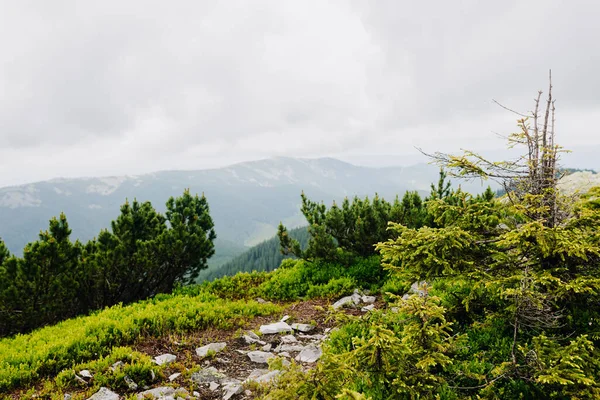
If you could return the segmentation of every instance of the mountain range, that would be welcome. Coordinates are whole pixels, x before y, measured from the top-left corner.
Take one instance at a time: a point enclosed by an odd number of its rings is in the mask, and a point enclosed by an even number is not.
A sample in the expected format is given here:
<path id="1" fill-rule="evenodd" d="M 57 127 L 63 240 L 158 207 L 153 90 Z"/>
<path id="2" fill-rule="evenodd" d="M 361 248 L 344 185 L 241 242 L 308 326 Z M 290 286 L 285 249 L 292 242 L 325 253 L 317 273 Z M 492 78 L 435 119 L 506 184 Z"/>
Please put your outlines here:
<path id="1" fill-rule="evenodd" d="M 430 184 L 438 180 L 438 168 L 428 164 L 419 164 L 407 167 L 395 167 L 375 168 L 359 166 L 331 158 L 303 159 L 282 157 L 237 164 L 222 168 L 191 171 L 165 171 L 136 176 L 56 179 L 23 185 L 0 188 L 0 236 L 13 253 L 20 254 L 26 243 L 36 240 L 39 231 L 47 229 L 49 219 L 64 212 L 73 231 L 73 237 L 85 241 L 95 237 L 101 229 L 109 227 L 111 221 L 119 215 L 119 208 L 126 200 L 151 201 L 157 210 L 164 211 L 164 204 L 169 197 L 180 195 L 187 187 L 194 193 L 204 193 L 207 197 L 217 233 L 216 253 L 211 262 L 212 266 L 221 264 L 248 248 L 273 236 L 280 221 L 291 228 L 303 225 L 305 221 L 300 211 L 300 195 L 303 190 L 311 200 L 330 202 L 348 197 L 378 194 L 390 200 L 408 190 L 416 190 L 424 194 L 428 192 Z M 483 191 L 487 185 L 480 182 L 461 182 L 463 189 L 474 192 Z"/>

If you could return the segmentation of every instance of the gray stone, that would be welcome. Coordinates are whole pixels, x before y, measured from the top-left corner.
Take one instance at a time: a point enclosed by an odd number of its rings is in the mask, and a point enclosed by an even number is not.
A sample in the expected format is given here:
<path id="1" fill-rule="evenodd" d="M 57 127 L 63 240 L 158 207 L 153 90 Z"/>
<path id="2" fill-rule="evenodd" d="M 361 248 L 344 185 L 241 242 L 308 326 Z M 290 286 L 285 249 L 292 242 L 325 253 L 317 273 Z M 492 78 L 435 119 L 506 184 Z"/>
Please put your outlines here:
<path id="1" fill-rule="evenodd" d="M 166 365 L 176 361 L 177 357 L 175 355 L 166 353 L 168 354 L 164 354 L 154 357 L 154 362 L 159 365 Z"/>
<path id="2" fill-rule="evenodd" d="M 326 337 L 326 335 L 319 334 L 309 335 L 301 335 L 303 334 L 299 335 L 301 339 L 306 339 L 314 341 L 321 341 L 325 339 Z"/>
<path id="3" fill-rule="evenodd" d="M 288 315 L 286 315 L 282 317 L 280 321 L 281 322 L 285 322 L 290 319 L 290 316 Z"/>
<path id="4" fill-rule="evenodd" d="M 265 345 L 267 343 L 259 339 L 261 338 L 252 331 L 248 331 L 245 335 L 242 335 L 242 337 L 246 343 L 247 344 L 251 344 L 256 343 L 261 345 Z"/>
<path id="5" fill-rule="evenodd" d="M 260 298 L 256 298 L 256 301 L 261 304 L 269 303 L 263 299 L 259 297 Z"/>
<path id="6" fill-rule="evenodd" d="M 370 304 L 375 303 L 376 299 L 376 297 L 374 296 L 368 296 L 364 295 L 361 297 L 361 301 L 364 303 Z"/>
<path id="7" fill-rule="evenodd" d="M 228 382 L 223 385 L 223 400 L 228 400 L 232 397 L 243 392 L 243 388 L 241 382 L 236 380 L 231 380 L 233 381 Z"/>
<path id="8" fill-rule="evenodd" d="M 201 370 L 197 372 L 192 374 L 190 378 L 191 381 L 197 384 L 203 384 L 213 382 L 221 383 L 227 378 L 224 374 L 220 373 L 215 367 L 208 367 Z"/>
<path id="9" fill-rule="evenodd" d="M 272 371 L 264 370 L 253 370 L 245 382 L 253 381 L 259 383 L 272 383 L 278 375 L 279 376 L 283 371 L 276 370 Z"/>
<path id="10" fill-rule="evenodd" d="M 197 398 L 200 397 L 200 393 L 196 391 L 193 391 L 193 396 Z"/>
<path id="11" fill-rule="evenodd" d="M 105 387 L 101 387 L 98 392 L 97 392 L 86 400 L 119 400 L 120 396 L 116 393 L 112 392 L 112 391 Z"/>
<path id="12" fill-rule="evenodd" d="M 72 399 L 72 395 L 67 393 L 68 394 L 64 394 L 63 400 L 70 400 Z"/>
<path id="13" fill-rule="evenodd" d="M 209 354 L 213 354 L 217 353 L 221 351 L 225 348 L 227 344 L 224 342 L 220 342 L 218 343 L 213 343 L 200 347 L 196 349 L 196 353 L 200 358 L 204 358 L 208 356 Z"/>
<path id="14" fill-rule="evenodd" d="M 291 325 L 292 329 L 305 333 L 307 333 L 313 330 L 315 327 L 314 325 L 306 324 L 295 323 Z"/>
<path id="15" fill-rule="evenodd" d="M 263 334 L 289 333 L 293 331 L 291 327 L 285 322 L 278 322 L 266 325 L 262 325 L 260 328 L 260 332 Z"/>
<path id="16" fill-rule="evenodd" d="M 266 364 L 268 360 L 276 356 L 272 353 L 271 352 L 257 351 L 252 351 L 247 353 L 247 354 L 251 361 L 257 363 Z"/>
<path id="17" fill-rule="evenodd" d="M 170 382 L 172 382 L 178 378 L 180 375 L 181 377 L 181 373 L 174 373 L 172 374 L 168 377 L 168 378 Z"/>
<path id="18" fill-rule="evenodd" d="M 79 373 L 80 376 L 87 379 L 92 379 L 93 377 L 92 373 L 88 370 L 81 370 Z"/>
<path id="19" fill-rule="evenodd" d="M 271 351 L 272 347 L 273 346 L 269 343 L 270 344 L 264 344 L 266 345 L 262 346 L 261 350 L 267 352 Z"/>
<path id="20" fill-rule="evenodd" d="M 280 338 L 282 344 L 283 343 L 287 344 L 292 343 L 297 343 L 298 341 L 294 335 L 285 335 Z"/>
<path id="21" fill-rule="evenodd" d="M 304 350 L 304 346 L 297 344 L 281 344 L 274 350 L 277 352 L 299 352 L 303 350 Z"/>
<path id="22" fill-rule="evenodd" d="M 278 354 L 280 355 L 278 356 L 289 358 L 292 356 L 287 352 L 282 352 Z"/>
<path id="23" fill-rule="evenodd" d="M 138 388 L 138 387 L 137 383 L 132 380 L 127 374 L 124 378 L 125 383 L 127 384 L 130 390 L 137 390 Z"/>
<path id="24" fill-rule="evenodd" d="M 111 370 L 115 371 L 116 370 L 124 365 L 123 361 L 118 361 L 111 365 Z"/>
<path id="25" fill-rule="evenodd" d="M 152 389 L 136 394 L 138 399 L 145 399 L 147 398 L 159 400 L 170 400 L 177 399 L 180 397 L 186 397 L 190 394 L 184 388 L 175 389 L 171 387 L 160 387 Z"/>
<path id="26" fill-rule="evenodd" d="M 359 294 L 355 293 L 354 294 L 350 296 L 346 296 L 340 299 L 333 304 L 332 307 L 337 310 L 338 309 L 347 306 L 355 305 L 359 304 L 361 300 L 361 296 Z"/>
<path id="27" fill-rule="evenodd" d="M 313 363 L 317 361 L 322 355 L 322 351 L 320 347 L 312 345 L 309 345 L 304 348 L 296 358 L 297 361 L 308 363 Z"/>
<path id="28" fill-rule="evenodd" d="M 210 382 L 209 387 L 210 390 L 213 391 L 217 390 L 219 387 L 220 386 L 219 383 L 214 382 Z"/>
<path id="29" fill-rule="evenodd" d="M 375 309 L 375 305 L 373 304 L 369 304 L 369 305 L 362 307 L 361 310 L 363 312 L 367 312 L 371 311 Z"/>

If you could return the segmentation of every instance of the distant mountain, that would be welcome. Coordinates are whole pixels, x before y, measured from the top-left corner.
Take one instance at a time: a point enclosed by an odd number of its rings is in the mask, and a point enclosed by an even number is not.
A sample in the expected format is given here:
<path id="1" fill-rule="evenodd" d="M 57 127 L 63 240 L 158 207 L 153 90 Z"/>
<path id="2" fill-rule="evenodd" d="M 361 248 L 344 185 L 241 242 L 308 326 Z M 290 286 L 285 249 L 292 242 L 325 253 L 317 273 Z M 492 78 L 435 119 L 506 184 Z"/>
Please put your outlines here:
<path id="1" fill-rule="evenodd" d="M 370 168 L 357 166 L 331 158 L 311 159 L 276 158 L 266 160 L 242 163 L 223 168 L 192 171 L 164 171 L 145 175 L 95 178 L 58 179 L 19 186 L 0 188 L 0 235 L 12 252 L 20 254 L 25 244 L 36 239 L 39 231 L 47 229 L 49 219 L 64 211 L 73 230 L 73 237 L 88 241 L 119 215 L 119 207 L 127 199 L 149 200 L 160 211 L 164 211 L 164 204 L 169 197 L 180 195 L 186 187 L 194 193 L 204 193 L 207 197 L 218 236 L 217 253 L 211 265 L 221 264 L 248 248 L 273 236 L 280 221 L 290 228 L 306 224 L 300 212 L 300 194 L 303 190 L 311 199 L 328 203 L 347 197 L 379 194 L 389 200 L 407 190 L 429 191 L 429 184 L 437 180 L 438 168 L 432 165 L 420 164 L 409 167 Z M 463 189 L 476 192 L 484 191 L 485 186 L 478 182 L 462 184 Z"/>

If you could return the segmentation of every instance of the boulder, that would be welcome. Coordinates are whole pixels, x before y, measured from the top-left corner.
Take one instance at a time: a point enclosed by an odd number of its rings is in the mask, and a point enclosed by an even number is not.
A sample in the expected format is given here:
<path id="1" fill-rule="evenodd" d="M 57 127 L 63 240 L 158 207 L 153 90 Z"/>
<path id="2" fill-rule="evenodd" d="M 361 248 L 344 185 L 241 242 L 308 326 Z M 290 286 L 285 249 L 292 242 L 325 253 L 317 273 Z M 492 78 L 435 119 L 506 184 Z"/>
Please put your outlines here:
<path id="1" fill-rule="evenodd" d="M 314 325 L 297 323 L 295 323 L 291 325 L 292 329 L 305 333 L 307 333 L 313 330 L 315 327 Z"/>
<path id="2" fill-rule="evenodd" d="M 197 348 L 196 349 L 196 353 L 200 358 L 204 358 L 208 356 L 209 354 L 213 354 L 217 353 L 221 351 L 225 348 L 227 344 L 224 342 L 220 342 L 218 343 L 213 343 Z"/>
<path id="3" fill-rule="evenodd" d="M 320 347 L 312 345 L 309 345 L 304 348 L 296 358 L 296 360 L 301 362 L 308 363 L 313 363 L 317 361 L 322 355 L 322 351 Z"/>
<path id="4" fill-rule="evenodd" d="M 177 359 L 176 355 L 170 354 L 166 353 L 168 354 L 164 354 L 154 357 L 154 362 L 159 365 L 165 365 L 169 364 L 173 362 Z"/>
<path id="5" fill-rule="evenodd" d="M 247 353 L 247 354 L 251 361 L 257 363 L 266 364 L 268 360 L 276 356 L 272 353 L 271 352 L 257 351 L 252 351 Z"/>
<path id="6" fill-rule="evenodd" d="M 105 387 L 101 387 L 98 392 L 97 392 L 86 400 L 119 400 L 120 396 L 116 393 L 112 392 L 112 391 Z"/>
<path id="7" fill-rule="evenodd" d="M 291 327 L 286 322 L 282 322 L 281 321 L 274 323 L 260 326 L 260 332 L 263 334 L 269 334 L 286 333 L 290 333 L 293 331 Z"/>

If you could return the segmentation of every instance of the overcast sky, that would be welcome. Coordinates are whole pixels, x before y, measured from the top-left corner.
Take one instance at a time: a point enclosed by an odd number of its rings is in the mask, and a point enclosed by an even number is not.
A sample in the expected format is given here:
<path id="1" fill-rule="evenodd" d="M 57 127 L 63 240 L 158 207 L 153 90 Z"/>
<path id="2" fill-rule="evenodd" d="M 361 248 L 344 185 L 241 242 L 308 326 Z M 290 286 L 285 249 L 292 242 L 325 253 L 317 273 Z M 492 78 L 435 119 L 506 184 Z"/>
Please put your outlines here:
<path id="1" fill-rule="evenodd" d="M 58 177 L 134 174 L 166 169 L 197 169 L 274 156 L 320 157 L 330 156 L 367 162 L 397 158 L 397 163 L 413 162 L 417 146 L 429 151 L 457 152 L 460 148 L 495 149 L 505 145 L 492 132 L 508 133 L 515 128 L 515 117 L 492 103 L 492 98 L 521 111 L 530 111 L 537 89 L 546 89 L 548 68 L 552 68 L 557 108 L 558 140 L 567 147 L 589 148 L 600 145 L 598 122 L 600 118 L 600 1 L 360 1 L 356 0 L 138 1 L 3 1 L 0 13 L 0 186 Z"/>

